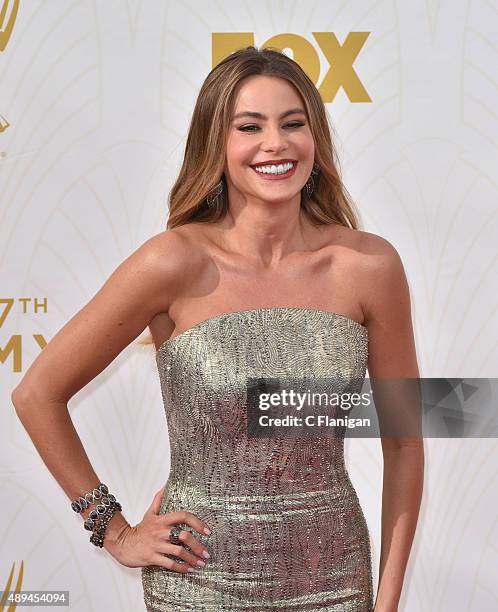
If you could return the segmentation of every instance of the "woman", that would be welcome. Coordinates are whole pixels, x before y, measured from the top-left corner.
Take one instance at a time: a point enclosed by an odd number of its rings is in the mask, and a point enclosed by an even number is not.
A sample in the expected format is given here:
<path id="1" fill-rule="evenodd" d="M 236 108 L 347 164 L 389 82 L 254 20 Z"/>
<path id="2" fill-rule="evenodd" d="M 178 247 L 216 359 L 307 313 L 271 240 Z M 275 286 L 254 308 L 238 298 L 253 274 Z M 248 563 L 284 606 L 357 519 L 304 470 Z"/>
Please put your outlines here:
<path id="1" fill-rule="evenodd" d="M 11 395 L 18 414 L 49 469 L 93 531 L 92 538 L 126 567 L 141 567 L 147 610 L 314 610 L 396 612 L 403 580 L 416 525 L 422 488 L 423 450 L 419 440 L 383 438 L 384 482 L 382 501 L 382 541 L 378 588 L 374 605 L 368 528 L 343 461 L 343 435 L 289 438 L 248 436 L 246 395 L 249 377 L 337 376 L 363 379 L 367 365 L 371 378 L 414 378 L 418 376 L 407 284 L 401 260 L 390 242 L 361 230 L 338 171 L 324 106 L 316 87 L 294 61 L 278 51 L 249 47 L 231 54 L 210 72 L 201 89 L 192 118 L 182 170 L 171 192 L 168 230 L 149 239 L 116 269 L 98 293 L 48 344 Z M 101 520 L 93 507 L 107 491 L 97 488 L 99 481 L 65 409 L 70 398 L 103 370 L 148 325 L 152 334 L 167 416 L 171 448 L 171 471 L 165 487 L 158 491 L 139 525 L 130 526 L 112 499 Z"/>

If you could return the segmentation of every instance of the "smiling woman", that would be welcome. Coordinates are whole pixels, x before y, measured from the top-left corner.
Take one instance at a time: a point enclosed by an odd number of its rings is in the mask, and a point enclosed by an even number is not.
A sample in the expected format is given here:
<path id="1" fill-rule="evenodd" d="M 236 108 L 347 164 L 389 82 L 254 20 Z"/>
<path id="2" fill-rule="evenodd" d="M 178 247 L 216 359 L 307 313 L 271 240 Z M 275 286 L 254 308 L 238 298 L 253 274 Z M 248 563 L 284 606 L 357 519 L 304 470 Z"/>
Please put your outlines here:
<path id="1" fill-rule="evenodd" d="M 344 462 L 345 425 L 314 427 L 314 435 L 250 435 L 248 393 L 251 381 L 268 378 L 288 386 L 287 381 L 340 381 L 350 393 L 360 389 L 367 367 L 372 378 L 418 377 L 407 285 L 399 255 L 385 239 L 359 230 L 356 214 L 339 175 L 325 110 L 318 91 L 299 65 L 279 51 L 250 47 L 231 54 L 210 72 L 201 88 L 190 125 L 182 169 L 171 191 L 168 230 L 148 240 L 118 267 L 93 299 L 49 342 L 12 395 L 19 416 L 50 469 L 85 520 L 85 527 L 96 530 L 95 542 L 126 567 L 141 567 L 145 603 L 149 612 L 209 611 L 371 612 L 374 604 L 370 539 L 367 523 Z M 92 467 L 68 415 L 67 401 L 99 373 L 148 326 L 152 332 L 169 436 L 171 467 L 165 486 L 157 492 L 139 524 L 130 526 L 113 498 L 101 522 L 94 510 L 86 517 L 87 501 L 100 499 L 99 479 Z M 375 612 L 396 612 L 420 501 L 422 462 L 418 443 L 405 444 L 383 439 L 385 477 L 382 498 L 382 547 Z M 167 448 L 166 427 L 162 443 Z"/>
<path id="2" fill-rule="evenodd" d="M 323 102 L 316 87 L 299 65 L 284 54 L 272 49 L 256 50 L 253 46 L 235 52 L 223 60 L 212 70 L 203 83 L 192 115 L 182 167 L 170 192 L 168 228 L 172 229 L 193 221 L 214 222 L 224 217 L 228 210 L 228 190 L 235 194 L 240 180 L 244 181 L 236 166 L 256 177 L 254 167 L 295 161 L 295 167 L 284 178 L 292 178 L 292 187 L 284 187 L 285 180 L 278 189 L 293 189 L 301 182 L 299 207 L 313 224 L 335 223 L 357 229 L 359 220 L 351 197 L 341 180 L 339 159 L 330 134 L 331 129 Z M 257 150 L 262 141 L 272 147 L 272 139 L 284 137 L 295 155 L 265 155 L 265 149 Z M 265 170 L 264 181 L 252 187 L 265 190 L 268 197 L 267 181 L 276 181 L 274 171 Z M 306 189 L 305 185 L 313 170 L 313 189 Z"/>
<path id="3" fill-rule="evenodd" d="M 287 79 L 269 75 L 252 75 L 242 80 L 234 90 L 234 115 L 227 135 L 225 176 L 228 190 L 232 199 L 239 204 L 249 197 L 255 201 L 272 202 L 276 207 L 279 202 L 287 206 L 290 200 L 298 210 L 301 205 L 301 187 L 305 184 L 314 168 L 315 146 L 301 95 Z M 283 112 L 279 111 L 285 104 L 291 107 Z M 266 114 L 259 112 L 258 108 L 268 109 Z M 254 119 L 251 123 L 247 123 L 248 116 Z"/>

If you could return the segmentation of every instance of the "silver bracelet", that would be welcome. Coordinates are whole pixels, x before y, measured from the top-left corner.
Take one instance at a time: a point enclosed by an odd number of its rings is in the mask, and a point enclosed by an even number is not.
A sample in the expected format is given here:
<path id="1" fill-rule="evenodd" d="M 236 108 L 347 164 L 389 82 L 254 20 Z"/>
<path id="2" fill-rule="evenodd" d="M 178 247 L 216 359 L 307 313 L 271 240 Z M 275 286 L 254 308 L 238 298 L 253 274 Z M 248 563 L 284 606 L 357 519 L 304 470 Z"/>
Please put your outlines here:
<path id="1" fill-rule="evenodd" d="M 98 487 L 87 493 L 83 496 L 80 496 L 75 500 L 71 503 L 71 507 L 75 512 L 80 513 L 87 508 L 93 503 L 98 500 L 108 493 L 108 487 L 104 483 L 100 483 Z"/>
<path id="2" fill-rule="evenodd" d="M 101 501 L 89 514 L 84 523 L 84 528 L 89 531 L 93 531 L 89 541 L 99 547 L 103 547 L 103 543 L 107 525 L 115 512 L 122 510 L 121 504 L 117 502 L 115 496 L 109 493 L 108 487 L 104 483 L 100 483 L 99 486 L 84 495 L 79 497 L 71 503 L 71 507 L 75 512 L 80 513 L 97 500 Z"/>

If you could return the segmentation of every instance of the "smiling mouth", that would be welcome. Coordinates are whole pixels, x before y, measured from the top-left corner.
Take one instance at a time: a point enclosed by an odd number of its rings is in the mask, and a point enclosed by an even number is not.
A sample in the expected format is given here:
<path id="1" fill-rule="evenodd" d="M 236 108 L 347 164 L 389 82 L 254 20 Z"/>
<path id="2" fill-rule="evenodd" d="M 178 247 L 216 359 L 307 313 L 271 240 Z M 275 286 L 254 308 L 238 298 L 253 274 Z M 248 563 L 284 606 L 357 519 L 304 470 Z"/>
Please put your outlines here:
<path id="1" fill-rule="evenodd" d="M 283 179 L 287 178 L 293 175 L 296 169 L 298 162 L 290 162 L 285 164 L 280 164 L 280 166 L 283 166 L 284 172 L 277 172 L 278 165 L 274 165 L 250 166 L 256 174 L 258 174 L 261 178 L 266 179 L 274 180 Z M 273 169 L 273 171 L 265 171 L 261 169 L 264 168 Z M 259 170 L 255 169 L 259 167 Z"/>

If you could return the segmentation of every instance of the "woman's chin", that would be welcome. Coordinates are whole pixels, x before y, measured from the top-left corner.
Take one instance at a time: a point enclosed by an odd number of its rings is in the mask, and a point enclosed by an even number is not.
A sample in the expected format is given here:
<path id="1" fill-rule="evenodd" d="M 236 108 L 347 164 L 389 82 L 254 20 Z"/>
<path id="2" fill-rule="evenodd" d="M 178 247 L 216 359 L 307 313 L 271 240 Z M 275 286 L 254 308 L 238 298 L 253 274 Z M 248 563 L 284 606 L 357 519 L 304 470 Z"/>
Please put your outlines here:
<path id="1" fill-rule="evenodd" d="M 273 182 L 273 185 L 269 184 L 272 181 L 268 181 L 266 185 L 259 185 L 255 186 L 251 185 L 247 185 L 245 190 L 240 184 L 236 189 L 245 201 L 249 203 L 252 201 L 257 200 L 275 204 L 280 203 L 291 203 L 296 197 L 300 203 L 301 197 L 301 189 L 297 189 L 295 185 L 294 186 L 288 185 L 284 188 L 283 184 L 278 182 Z"/>

